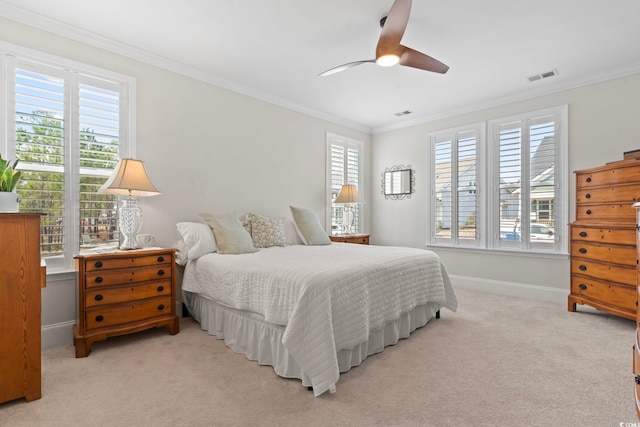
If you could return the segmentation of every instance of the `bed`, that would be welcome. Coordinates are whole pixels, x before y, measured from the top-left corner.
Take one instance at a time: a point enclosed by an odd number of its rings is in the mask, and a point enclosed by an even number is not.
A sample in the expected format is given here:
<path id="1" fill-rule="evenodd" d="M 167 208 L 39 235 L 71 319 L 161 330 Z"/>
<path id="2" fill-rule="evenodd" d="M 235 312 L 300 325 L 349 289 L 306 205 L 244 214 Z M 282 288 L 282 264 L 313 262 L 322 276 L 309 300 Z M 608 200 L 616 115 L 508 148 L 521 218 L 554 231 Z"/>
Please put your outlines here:
<path id="1" fill-rule="evenodd" d="M 211 252 L 186 258 L 182 287 L 183 303 L 202 329 L 224 341 L 226 346 L 263 365 L 271 365 L 280 377 L 301 379 L 303 385 L 313 389 L 314 396 L 335 391 L 340 374 L 358 365 L 370 355 L 383 351 L 385 346 L 392 345 L 433 319 L 441 308 L 457 310 L 457 300 L 444 265 L 436 254 L 430 251 L 412 248 L 371 246 L 342 243 L 327 244 L 287 244 L 263 247 L 258 250 L 233 255 Z"/>

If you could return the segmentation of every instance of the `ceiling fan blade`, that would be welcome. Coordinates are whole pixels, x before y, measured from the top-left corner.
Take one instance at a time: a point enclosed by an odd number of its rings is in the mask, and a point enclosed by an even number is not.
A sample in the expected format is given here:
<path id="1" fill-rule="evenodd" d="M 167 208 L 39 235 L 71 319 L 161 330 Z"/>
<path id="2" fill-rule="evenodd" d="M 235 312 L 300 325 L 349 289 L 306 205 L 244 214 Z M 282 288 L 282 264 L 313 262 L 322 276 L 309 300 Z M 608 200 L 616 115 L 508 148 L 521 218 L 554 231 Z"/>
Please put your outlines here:
<path id="1" fill-rule="evenodd" d="M 375 60 L 371 59 L 373 60 L 364 60 L 347 63 L 330 69 L 323 72 L 318 75 L 318 76 L 323 77 L 337 73 L 345 70 L 365 63 L 375 63 Z"/>
<path id="2" fill-rule="evenodd" d="M 395 0 L 386 18 L 382 27 L 381 34 L 376 49 L 376 59 L 383 55 L 391 53 L 399 46 L 408 23 L 412 0 Z"/>
<path id="3" fill-rule="evenodd" d="M 397 52 L 400 58 L 399 63 L 402 65 L 424 70 L 443 74 L 447 72 L 449 68 L 448 66 L 433 58 L 425 54 L 402 45 L 401 45 Z"/>

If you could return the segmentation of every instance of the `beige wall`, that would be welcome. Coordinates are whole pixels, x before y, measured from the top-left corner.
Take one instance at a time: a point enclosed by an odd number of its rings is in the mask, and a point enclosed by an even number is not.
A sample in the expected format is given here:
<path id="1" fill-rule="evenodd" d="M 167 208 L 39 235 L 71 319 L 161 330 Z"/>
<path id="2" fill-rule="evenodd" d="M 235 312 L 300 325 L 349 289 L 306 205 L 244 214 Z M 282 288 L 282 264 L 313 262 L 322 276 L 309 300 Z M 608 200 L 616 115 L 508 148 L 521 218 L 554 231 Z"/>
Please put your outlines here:
<path id="1" fill-rule="evenodd" d="M 416 171 L 416 192 L 411 199 L 398 201 L 387 200 L 374 188 L 372 192 L 372 242 L 376 244 L 388 244 L 417 247 L 425 247 L 427 198 L 425 189 L 427 136 L 430 132 L 566 104 L 569 112 L 569 171 L 583 169 L 622 159 L 623 152 L 640 148 L 640 75 L 634 75 L 554 94 L 388 132 L 372 135 L 372 180 L 374 184 L 384 169 L 395 164 L 411 164 Z M 536 257 L 517 255 L 502 255 L 435 249 L 442 257 L 456 285 L 533 297 L 542 297 L 565 302 L 569 287 L 569 262 L 567 257 Z M 575 177 L 570 173 L 569 192 L 569 221 L 575 220 Z"/>
<path id="2" fill-rule="evenodd" d="M 330 132 L 365 142 L 365 155 L 369 156 L 370 138 L 369 134 L 243 95 L 191 78 L 7 20 L 0 18 L 0 40 L 125 74 L 137 79 L 137 157 L 144 161 L 152 181 L 163 194 L 141 200 L 144 216 L 142 232 L 154 234 L 158 245 L 171 245 L 177 240 L 175 222 L 197 219 L 197 212 L 243 212 L 250 211 L 269 216 L 281 216 L 289 220 L 287 228 L 288 236 L 297 239 L 290 221 L 289 204 L 312 208 L 323 218 L 325 214 L 325 173 L 326 133 Z M 43 344 L 47 346 L 72 341 L 71 327 L 78 317 L 74 273 L 49 276 L 47 289 L 43 290 Z M 370 187 L 366 166 L 365 185 Z M 369 213 L 369 205 L 365 205 L 365 214 Z M 365 199 L 370 196 L 365 188 Z"/>

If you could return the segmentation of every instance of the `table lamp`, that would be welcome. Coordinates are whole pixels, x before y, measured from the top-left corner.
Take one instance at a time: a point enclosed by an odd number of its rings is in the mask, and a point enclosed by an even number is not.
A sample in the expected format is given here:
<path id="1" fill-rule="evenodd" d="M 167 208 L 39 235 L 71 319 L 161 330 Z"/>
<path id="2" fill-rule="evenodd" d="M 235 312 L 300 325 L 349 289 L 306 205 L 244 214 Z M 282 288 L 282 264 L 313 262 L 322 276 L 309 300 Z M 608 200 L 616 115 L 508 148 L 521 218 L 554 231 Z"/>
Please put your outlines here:
<path id="1" fill-rule="evenodd" d="M 101 193 L 128 196 L 122 200 L 122 205 L 119 210 L 119 230 L 123 238 L 122 242 L 119 248 L 121 250 L 139 249 L 136 236 L 142 224 L 143 216 L 142 211 L 138 205 L 138 199 L 135 197 L 143 197 L 152 196 L 160 194 L 148 178 L 144 165 L 142 161 L 129 158 L 119 160 L 111 176 L 98 191 Z"/>

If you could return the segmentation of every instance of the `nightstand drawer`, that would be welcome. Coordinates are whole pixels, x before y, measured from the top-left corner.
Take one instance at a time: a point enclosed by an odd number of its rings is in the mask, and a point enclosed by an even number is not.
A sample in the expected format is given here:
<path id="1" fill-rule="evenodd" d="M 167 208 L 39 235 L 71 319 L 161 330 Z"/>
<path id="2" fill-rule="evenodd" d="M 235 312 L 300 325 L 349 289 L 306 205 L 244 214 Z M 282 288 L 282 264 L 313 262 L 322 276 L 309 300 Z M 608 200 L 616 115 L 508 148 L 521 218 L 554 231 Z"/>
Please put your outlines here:
<path id="1" fill-rule="evenodd" d="M 160 279 L 171 280 L 171 266 L 161 265 L 157 267 L 150 267 L 119 270 L 114 270 L 96 271 L 86 274 L 85 284 L 86 288 L 93 288 L 103 286 L 107 286 L 141 282 Z"/>
<path id="2" fill-rule="evenodd" d="M 85 307 L 88 308 L 104 305 L 124 303 L 138 300 L 142 300 L 160 296 L 171 296 L 171 281 L 157 281 L 128 287 L 100 288 L 95 288 L 86 292 L 85 297 Z"/>
<path id="3" fill-rule="evenodd" d="M 86 311 L 85 323 L 88 331 L 90 330 L 123 324 L 127 324 L 164 315 L 172 315 L 171 298 L 160 298 L 134 304 L 131 304 L 92 309 Z"/>
<path id="4" fill-rule="evenodd" d="M 332 242 L 347 243 L 358 244 L 369 245 L 369 235 L 360 234 L 362 235 L 335 235 L 329 236 Z"/>
<path id="5" fill-rule="evenodd" d="M 85 268 L 87 272 L 93 271 L 115 269 L 122 269 L 136 267 L 148 267 L 154 265 L 161 265 L 165 264 L 170 266 L 171 262 L 171 257 L 166 255 L 150 255 L 146 256 L 126 257 L 114 258 L 112 257 L 108 258 L 106 257 L 102 259 L 98 258 L 94 258 L 86 261 Z"/>

